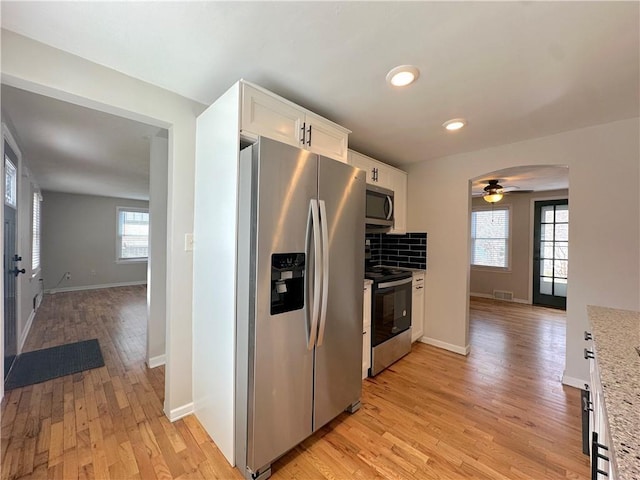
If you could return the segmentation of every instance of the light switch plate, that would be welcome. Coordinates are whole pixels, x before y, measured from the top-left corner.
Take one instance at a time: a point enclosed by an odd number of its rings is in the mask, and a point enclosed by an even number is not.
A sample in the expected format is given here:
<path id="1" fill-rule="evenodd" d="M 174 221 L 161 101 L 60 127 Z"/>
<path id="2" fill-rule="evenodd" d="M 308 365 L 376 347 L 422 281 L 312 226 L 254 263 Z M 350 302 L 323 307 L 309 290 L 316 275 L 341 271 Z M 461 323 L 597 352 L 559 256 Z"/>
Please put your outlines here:
<path id="1" fill-rule="evenodd" d="M 185 247 L 184 247 L 186 252 L 190 252 L 193 251 L 194 240 L 193 233 L 188 233 L 186 234 L 185 235 Z"/>

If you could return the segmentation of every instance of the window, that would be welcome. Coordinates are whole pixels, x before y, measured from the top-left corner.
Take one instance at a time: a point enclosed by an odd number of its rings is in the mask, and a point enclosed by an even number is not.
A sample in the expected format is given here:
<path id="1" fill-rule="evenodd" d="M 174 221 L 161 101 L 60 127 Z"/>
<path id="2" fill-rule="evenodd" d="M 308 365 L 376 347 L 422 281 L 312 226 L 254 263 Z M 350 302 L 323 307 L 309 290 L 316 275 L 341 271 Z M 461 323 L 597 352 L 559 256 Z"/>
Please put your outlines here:
<path id="1" fill-rule="evenodd" d="M 14 164 L 6 154 L 5 157 L 5 204 L 16 208 L 17 194 L 17 170 Z"/>
<path id="2" fill-rule="evenodd" d="M 147 209 L 142 209 L 126 207 L 117 207 L 118 222 L 117 243 L 118 261 L 142 261 L 147 260 L 148 254 L 149 213 Z"/>
<path id="3" fill-rule="evenodd" d="M 509 268 L 509 233 L 510 209 L 507 207 L 498 208 L 494 207 L 490 209 L 478 209 L 472 211 L 471 234 L 472 249 L 471 254 L 471 264 L 475 266 L 490 267 Z"/>
<path id="4" fill-rule="evenodd" d="M 33 193 L 32 218 L 32 264 L 31 269 L 33 273 L 40 267 L 41 225 L 41 197 L 38 191 Z"/>

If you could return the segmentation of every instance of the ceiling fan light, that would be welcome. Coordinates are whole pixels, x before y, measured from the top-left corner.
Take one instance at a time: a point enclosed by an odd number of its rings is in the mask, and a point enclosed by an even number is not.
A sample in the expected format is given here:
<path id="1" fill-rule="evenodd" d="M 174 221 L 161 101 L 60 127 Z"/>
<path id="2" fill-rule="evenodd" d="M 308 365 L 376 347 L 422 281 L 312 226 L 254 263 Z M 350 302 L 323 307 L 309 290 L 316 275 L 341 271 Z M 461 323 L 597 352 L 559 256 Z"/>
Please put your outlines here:
<path id="1" fill-rule="evenodd" d="M 489 192 L 485 194 L 484 193 L 483 198 L 484 200 L 489 203 L 495 203 L 499 201 L 503 198 L 503 194 L 498 192 Z"/>

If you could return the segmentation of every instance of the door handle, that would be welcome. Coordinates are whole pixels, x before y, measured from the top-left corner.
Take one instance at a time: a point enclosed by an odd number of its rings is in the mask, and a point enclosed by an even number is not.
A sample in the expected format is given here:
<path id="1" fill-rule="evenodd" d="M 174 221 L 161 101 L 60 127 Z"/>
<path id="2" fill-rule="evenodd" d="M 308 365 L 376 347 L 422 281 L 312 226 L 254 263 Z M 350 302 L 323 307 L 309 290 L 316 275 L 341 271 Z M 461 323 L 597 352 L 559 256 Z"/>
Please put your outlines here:
<path id="1" fill-rule="evenodd" d="M 13 272 L 16 278 L 19 274 L 25 274 L 26 272 L 27 271 L 23 268 L 24 269 L 19 269 L 16 267 L 14 267 Z"/>
<path id="2" fill-rule="evenodd" d="M 315 345 L 317 336 L 320 298 L 321 284 L 321 267 L 320 263 L 321 259 L 320 232 L 320 228 L 318 206 L 316 199 L 311 199 L 309 209 L 309 221 L 308 228 L 311 227 L 311 231 L 308 230 L 307 239 L 312 235 L 313 239 L 314 259 L 313 276 L 314 274 L 312 309 L 310 321 L 310 326 L 307 349 L 312 351 Z M 307 251 L 311 251 L 308 245 Z"/>
<path id="3" fill-rule="evenodd" d="M 299 140 L 302 145 L 306 144 L 305 143 L 305 142 L 306 122 L 303 122 L 301 129 L 301 136 Z"/>
<path id="4" fill-rule="evenodd" d="M 328 228 L 328 222 L 326 210 L 326 206 L 324 200 L 319 200 L 320 212 L 320 228 L 322 236 L 322 304 L 320 314 L 320 320 L 317 346 L 322 346 L 326 324 L 326 319 L 328 299 L 329 277 L 329 251 Z"/>

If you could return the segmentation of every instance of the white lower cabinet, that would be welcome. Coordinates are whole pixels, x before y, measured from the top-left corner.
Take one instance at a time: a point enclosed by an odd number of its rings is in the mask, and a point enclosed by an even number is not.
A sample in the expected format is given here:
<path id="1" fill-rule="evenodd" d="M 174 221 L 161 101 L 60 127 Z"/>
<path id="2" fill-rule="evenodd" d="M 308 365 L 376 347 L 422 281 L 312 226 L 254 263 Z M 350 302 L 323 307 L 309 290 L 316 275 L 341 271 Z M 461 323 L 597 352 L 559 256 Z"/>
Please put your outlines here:
<path id="1" fill-rule="evenodd" d="M 591 402 L 590 429 L 590 444 L 591 460 L 592 468 L 595 461 L 597 464 L 597 472 L 592 471 L 592 475 L 595 473 L 593 480 L 608 478 L 609 480 L 618 478 L 614 469 L 614 463 L 611 458 L 611 442 L 607 423 L 606 410 L 603 399 L 603 393 L 597 361 L 594 355 L 590 363 L 590 388 Z M 596 438 L 592 437 L 594 433 L 598 434 Z"/>
<path id="2" fill-rule="evenodd" d="M 425 303 L 424 288 L 425 272 L 421 271 L 413 272 L 412 287 L 412 343 L 418 340 L 424 335 L 424 301 Z"/>
<path id="3" fill-rule="evenodd" d="M 364 282 L 363 316 L 363 345 L 362 368 L 362 379 L 366 378 L 368 375 L 368 371 L 371 365 L 371 309 L 372 291 L 371 280 Z"/>

